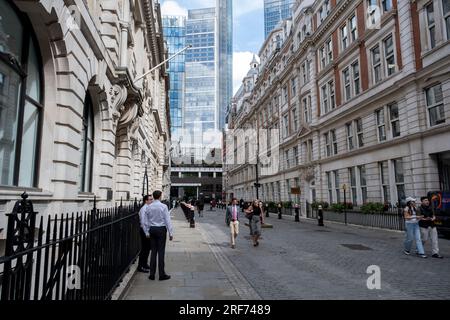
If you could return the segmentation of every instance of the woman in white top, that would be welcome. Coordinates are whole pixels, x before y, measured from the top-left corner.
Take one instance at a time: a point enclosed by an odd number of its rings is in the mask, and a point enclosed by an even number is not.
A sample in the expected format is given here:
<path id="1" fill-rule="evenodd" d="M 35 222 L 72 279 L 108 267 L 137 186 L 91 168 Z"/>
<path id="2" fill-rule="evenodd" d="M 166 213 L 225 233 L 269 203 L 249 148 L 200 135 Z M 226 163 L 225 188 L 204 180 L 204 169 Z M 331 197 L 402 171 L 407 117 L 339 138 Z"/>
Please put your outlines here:
<path id="1" fill-rule="evenodd" d="M 425 254 L 421 238 L 420 228 L 418 222 L 422 217 L 417 215 L 416 203 L 416 199 L 410 197 L 406 199 L 407 204 L 404 210 L 404 214 L 406 231 L 406 238 L 404 242 L 404 252 L 406 255 L 410 255 L 412 245 L 414 239 L 415 240 L 417 249 L 417 254 L 423 258 L 428 258 Z"/>

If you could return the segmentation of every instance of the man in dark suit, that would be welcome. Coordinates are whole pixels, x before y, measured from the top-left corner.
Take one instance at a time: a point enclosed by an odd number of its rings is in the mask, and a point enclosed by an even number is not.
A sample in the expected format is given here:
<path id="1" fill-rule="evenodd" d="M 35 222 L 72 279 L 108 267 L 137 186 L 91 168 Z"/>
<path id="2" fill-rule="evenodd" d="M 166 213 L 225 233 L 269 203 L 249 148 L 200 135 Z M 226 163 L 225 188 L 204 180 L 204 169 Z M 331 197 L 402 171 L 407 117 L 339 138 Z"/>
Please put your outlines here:
<path id="1" fill-rule="evenodd" d="M 148 259 L 151 247 L 150 239 L 147 238 L 145 234 L 143 224 L 147 208 L 152 202 L 151 196 L 147 195 L 144 198 L 144 204 L 140 210 L 139 214 L 140 224 L 141 249 L 139 257 L 139 263 L 138 272 L 146 273 L 150 271 L 150 268 L 148 264 Z"/>
<path id="2" fill-rule="evenodd" d="M 165 204 L 161 203 L 162 191 L 155 191 L 153 194 L 154 202 L 146 209 L 146 213 L 144 221 L 144 231 L 147 238 L 150 238 L 151 242 L 150 276 L 149 277 L 150 280 L 155 280 L 156 266 L 156 261 L 158 257 L 159 280 L 161 281 L 170 279 L 171 277 L 165 273 L 165 263 L 164 263 L 167 234 L 169 232 L 169 240 L 173 241 L 173 229 L 168 208 Z"/>

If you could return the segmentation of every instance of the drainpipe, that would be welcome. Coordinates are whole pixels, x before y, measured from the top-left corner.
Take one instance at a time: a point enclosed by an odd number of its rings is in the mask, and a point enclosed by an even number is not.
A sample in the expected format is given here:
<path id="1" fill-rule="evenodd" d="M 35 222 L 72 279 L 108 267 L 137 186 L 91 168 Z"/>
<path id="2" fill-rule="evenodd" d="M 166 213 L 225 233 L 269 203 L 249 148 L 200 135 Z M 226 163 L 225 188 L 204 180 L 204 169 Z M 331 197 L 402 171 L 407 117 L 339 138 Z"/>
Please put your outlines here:
<path id="1" fill-rule="evenodd" d="M 128 28 L 129 24 L 130 8 L 129 0 L 126 0 L 123 2 L 122 19 L 120 23 L 121 31 L 120 57 L 120 66 L 125 68 L 127 67 L 128 45 Z"/>

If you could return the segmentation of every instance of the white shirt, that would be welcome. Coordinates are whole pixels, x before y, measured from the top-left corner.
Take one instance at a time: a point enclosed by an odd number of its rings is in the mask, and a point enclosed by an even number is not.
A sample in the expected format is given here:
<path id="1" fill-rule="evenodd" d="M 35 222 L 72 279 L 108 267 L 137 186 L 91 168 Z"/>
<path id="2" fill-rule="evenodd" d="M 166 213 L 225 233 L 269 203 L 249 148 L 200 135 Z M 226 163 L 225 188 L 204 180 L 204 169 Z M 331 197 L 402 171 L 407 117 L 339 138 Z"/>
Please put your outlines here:
<path id="1" fill-rule="evenodd" d="M 148 204 L 144 204 L 142 208 L 140 209 L 139 214 L 140 225 L 143 230 L 144 228 L 144 218 L 146 209 L 150 206 Z"/>
<path id="2" fill-rule="evenodd" d="M 151 205 L 147 206 L 145 210 L 145 214 L 143 214 L 143 229 L 146 236 L 149 236 L 150 227 L 161 227 L 165 226 L 168 231 L 170 236 L 173 236 L 173 225 L 172 227 L 169 211 L 167 205 L 163 204 L 159 200 L 155 200 Z"/>

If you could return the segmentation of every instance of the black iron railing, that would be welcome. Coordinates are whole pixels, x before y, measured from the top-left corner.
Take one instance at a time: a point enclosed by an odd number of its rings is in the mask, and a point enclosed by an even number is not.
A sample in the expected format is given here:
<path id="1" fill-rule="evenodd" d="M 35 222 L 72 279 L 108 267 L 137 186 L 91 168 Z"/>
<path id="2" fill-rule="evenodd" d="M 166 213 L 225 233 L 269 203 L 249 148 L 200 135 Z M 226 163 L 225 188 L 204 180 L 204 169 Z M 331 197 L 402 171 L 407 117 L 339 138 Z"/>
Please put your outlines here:
<path id="1" fill-rule="evenodd" d="M 0 300 L 102 300 L 111 299 L 113 293 L 132 264 L 136 259 L 140 249 L 138 207 L 137 202 L 127 206 L 120 205 L 109 209 L 96 209 L 95 204 L 92 210 L 70 214 L 52 215 L 44 224 L 44 217 L 40 217 L 36 230 L 36 214 L 33 210 L 33 206 L 24 193 L 21 201 L 17 202 L 12 213 L 8 215 L 8 223 L 5 256 L 0 257 Z"/>
<path id="2" fill-rule="evenodd" d="M 401 208 L 392 207 L 387 210 L 382 212 L 366 213 L 356 210 L 350 210 L 346 212 L 337 212 L 329 210 L 323 210 L 324 221 L 330 221 L 350 224 L 391 230 L 404 231 L 405 227 L 404 218 Z M 317 219 L 318 216 L 316 208 L 312 208 L 311 204 L 308 204 L 306 210 L 306 217 L 312 219 Z"/>

